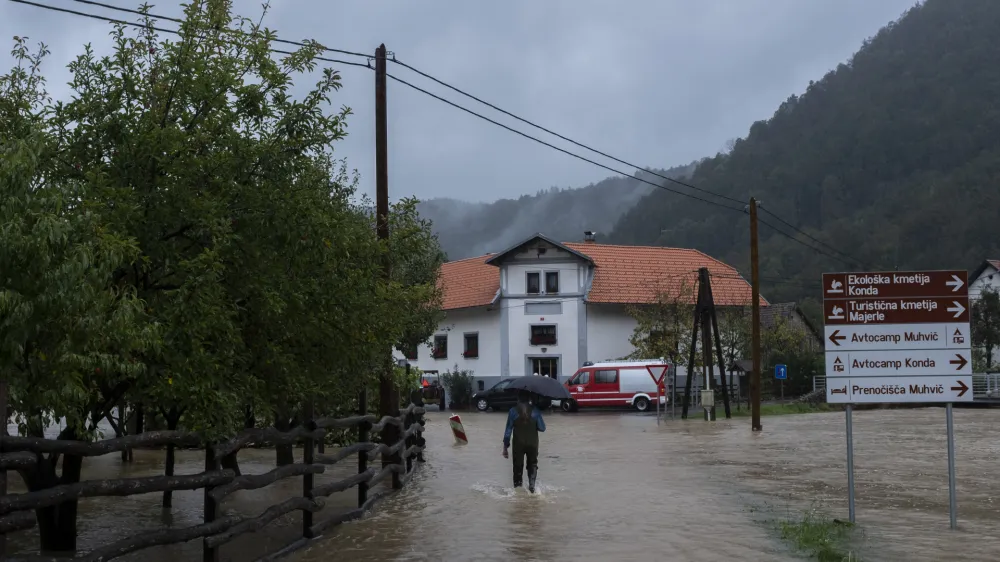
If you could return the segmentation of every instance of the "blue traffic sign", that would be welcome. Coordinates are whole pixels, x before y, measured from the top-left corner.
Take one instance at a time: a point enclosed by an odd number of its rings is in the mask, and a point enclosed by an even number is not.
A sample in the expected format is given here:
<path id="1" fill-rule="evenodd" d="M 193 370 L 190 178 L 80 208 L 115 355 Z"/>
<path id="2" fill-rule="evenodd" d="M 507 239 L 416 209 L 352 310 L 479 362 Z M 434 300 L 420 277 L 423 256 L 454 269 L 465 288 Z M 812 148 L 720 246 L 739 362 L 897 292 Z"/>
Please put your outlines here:
<path id="1" fill-rule="evenodd" d="M 775 365 L 775 378 L 781 380 L 787 379 L 787 366 L 783 364 Z"/>

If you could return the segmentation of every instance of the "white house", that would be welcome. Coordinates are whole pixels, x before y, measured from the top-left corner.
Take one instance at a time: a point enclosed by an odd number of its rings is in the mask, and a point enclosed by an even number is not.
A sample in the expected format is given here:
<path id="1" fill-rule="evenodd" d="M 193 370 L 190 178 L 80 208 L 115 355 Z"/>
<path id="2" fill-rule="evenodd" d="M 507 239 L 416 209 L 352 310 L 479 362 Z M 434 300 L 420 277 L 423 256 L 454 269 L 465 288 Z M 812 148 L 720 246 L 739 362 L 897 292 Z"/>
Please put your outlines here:
<path id="1" fill-rule="evenodd" d="M 975 300 L 979 298 L 980 294 L 984 288 L 1000 291 L 1000 260 L 985 260 L 979 267 L 970 274 L 968 291 L 970 300 Z"/>
<path id="2" fill-rule="evenodd" d="M 970 301 L 976 301 L 984 290 L 990 290 L 1000 292 L 1000 260 L 991 260 L 987 259 L 979 267 L 970 274 L 968 291 Z M 1000 348 L 993 351 L 993 359 L 994 371 L 996 370 L 996 366 L 1000 364 Z"/>
<path id="3" fill-rule="evenodd" d="M 682 286 L 695 287 L 698 268 L 707 267 L 712 275 L 713 296 L 718 306 L 748 306 L 751 301 L 751 286 L 735 269 L 696 250 L 596 244 L 593 233 L 587 232 L 583 243 L 559 243 L 539 233 L 503 252 L 446 263 L 440 273 L 446 317 L 429 344 L 401 354 L 422 371 L 442 373 L 455 367 L 473 371 L 479 387 L 487 387 L 501 378 L 535 373 L 556 378 L 570 377 L 585 362 L 621 358 L 634 352 L 629 340 L 637 323 L 625 307 L 655 303 L 659 294 L 681 294 Z"/>

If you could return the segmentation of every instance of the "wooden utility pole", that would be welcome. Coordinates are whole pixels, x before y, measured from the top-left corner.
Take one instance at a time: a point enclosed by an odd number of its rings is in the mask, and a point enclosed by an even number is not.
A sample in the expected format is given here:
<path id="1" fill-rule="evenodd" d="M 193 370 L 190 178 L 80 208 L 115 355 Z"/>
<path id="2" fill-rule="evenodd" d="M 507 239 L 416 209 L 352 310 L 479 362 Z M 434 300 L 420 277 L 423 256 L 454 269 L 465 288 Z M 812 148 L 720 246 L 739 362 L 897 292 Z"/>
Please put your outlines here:
<path id="1" fill-rule="evenodd" d="M 702 268 L 706 281 L 706 286 L 708 301 L 710 304 L 708 318 L 711 322 L 715 342 L 715 346 L 720 373 L 720 385 L 722 392 L 725 414 L 726 419 L 731 419 L 731 407 L 729 393 L 729 387 L 726 382 L 726 372 L 719 326 L 718 321 L 718 317 L 711 285 L 709 281 L 709 273 L 707 268 Z M 711 350 L 707 350 L 708 357 L 711 358 Z"/>
<path id="2" fill-rule="evenodd" d="M 706 378 L 706 389 L 721 390 L 726 417 L 731 419 L 731 408 L 726 384 L 721 341 L 713 294 L 711 289 L 710 274 L 708 268 L 700 268 L 691 342 L 688 361 L 688 373 L 685 383 L 684 400 L 682 410 L 682 419 L 686 419 L 688 414 L 699 331 L 702 339 L 702 361 L 707 373 Z M 720 371 L 720 384 L 715 384 L 713 362 L 717 358 Z M 717 357 L 712 359 L 713 339 Z"/>
<path id="3" fill-rule="evenodd" d="M 391 261 L 388 253 L 389 225 L 388 168 L 387 146 L 388 142 L 387 121 L 387 65 L 385 44 L 381 44 L 375 51 L 375 88 L 376 194 L 377 236 L 386 246 L 382 272 L 384 281 L 388 282 L 391 274 Z M 385 351 L 384 363 L 379 386 L 379 416 L 398 416 L 398 402 L 393 381 L 393 368 L 391 347 Z M 398 427 L 389 423 L 383 435 L 385 442 L 394 443 L 399 439 Z M 397 454 L 389 458 L 383 454 L 382 459 L 383 467 L 398 463 Z M 395 484 L 400 475 L 393 473 L 393 483 Z"/>
<path id="4" fill-rule="evenodd" d="M 699 282 L 697 297 L 694 313 L 693 327 L 689 355 L 688 367 L 685 382 L 685 387 L 684 398 L 682 406 L 682 419 L 687 419 L 688 410 L 689 410 L 692 381 L 694 374 L 696 352 L 699 327 L 701 319 L 702 290 Z"/>
<path id="5" fill-rule="evenodd" d="M 761 412 L 761 362 L 760 319 L 760 303 L 759 268 L 757 203 L 755 198 L 751 197 L 749 203 L 750 229 L 750 243 L 752 298 L 752 328 L 752 356 L 753 370 L 750 381 L 752 431 L 758 431 L 762 429 L 760 418 Z"/>

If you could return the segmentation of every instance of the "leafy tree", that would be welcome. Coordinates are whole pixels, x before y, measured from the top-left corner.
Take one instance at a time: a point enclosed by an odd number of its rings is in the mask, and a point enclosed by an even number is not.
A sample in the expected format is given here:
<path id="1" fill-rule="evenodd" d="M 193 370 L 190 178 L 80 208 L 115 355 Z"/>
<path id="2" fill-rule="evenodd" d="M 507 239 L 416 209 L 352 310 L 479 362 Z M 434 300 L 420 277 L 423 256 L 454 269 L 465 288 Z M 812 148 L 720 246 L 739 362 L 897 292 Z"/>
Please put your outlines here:
<path id="1" fill-rule="evenodd" d="M 822 354 L 810 350 L 807 344 L 810 337 L 808 333 L 785 318 L 777 317 L 773 325 L 761 331 L 762 379 L 765 388 L 770 388 L 772 393 L 777 394 L 776 387 L 781 383 L 772 376 L 763 376 L 768 373 L 773 373 L 776 365 L 785 364 L 788 370 L 788 378 L 784 383 L 786 395 L 797 395 L 812 391 L 812 377 L 825 373 L 825 364 L 822 359 Z"/>
<path id="2" fill-rule="evenodd" d="M 632 358 L 639 359 L 657 358 L 662 357 L 675 362 L 686 363 L 690 350 L 695 305 L 696 286 L 684 281 L 677 290 L 659 291 L 655 302 L 649 305 L 635 305 L 627 307 L 627 313 L 637 321 L 629 340 L 633 348 Z M 701 357 L 696 352 L 696 365 L 701 366 Z"/>
<path id="3" fill-rule="evenodd" d="M 137 359 L 157 347 L 155 326 L 146 322 L 141 304 L 132 288 L 111 283 L 116 269 L 138 255 L 135 241 L 115 234 L 93 211 L 79 208 L 77 201 L 86 197 L 86 183 L 61 183 L 44 177 L 39 164 L 48 140 L 40 133 L 24 139 L 7 139 L 0 142 L 0 260 L 0 376 L 10 382 L 10 399 L 21 434 L 44 438 L 43 429 L 64 417 L 65 425 L 57 439 L 85 439 L 95 434 L 98 421 L 104 418 L 131 384 L 148 376 L 146 365 Z M 56 471 L 60 455 L 38 455 L 36 467 L 19 471 L 30 492 L 79 481 L 83 457 L 65 454 L 61 471 Z M 75 537 L 66 530 L 75 523 L 77 503 L 73 501 L 38 510 L 37 515 L 42 543 L 53 550 L 72 549 Z"/>
<path id="4" fill-rule="evenodd" d="M 384 350 L 405 339 L 421 337 L 439 314 L 436 278 L 441 253 L 426 223 L 418 220 L 409 201 L 393 207 L 399 239 L 388 244 L 377 240 L 369 218 L 354 202 L 355 184 L 331 149 L 344 135 L 349 109 L 329 112 L 326 107 L 341 83 L 338 73 L 324 68 L 316 85 L 299 99 L 291 97 L 293 78 L 315 69 L 321 46 L 310 42 L 295 53 L 275 59 L 270 50 L 273 33 L 246 19 L 233 16 L 225 0 L 200 0 L 186 6 L 179 41 L 159 38 L 149 17 L 138 32 L 119 24 L 113 29 L 114 53 L 98 58 L 89 47 L 70 65 L 72 97 L 68 102 L 50 102 L 39 69 L 46 50 L 31 55 L 17 38 L 14 52 L 21 64 L 0 79 L 0 131 L 2 135 L 0 261 L 5 276 L 0 291 L 0 374 L 11 380 L 13 402 L 25 431 L 36 436 L 49 421 L 65 416 L 64 439 L 91 439 L 97 422 L 123 401 L 160 408 L 167 424 L 201 432 L 208 439 L 219 439 L 262 418 L 283 429 L 298 423 L 306 401 L 325 412 L 356 401 L 358 391 L 375 381 L 373 367 L 386 360 Z M 39 512 L 43 549 L 75 549 L 75 501 Z M 24 475 L 32 491 L 79 479 L 82 460 L 66 457 L 56 480 L 57 457 L 52 456 Z M 398 261 L 396 277 L 384 281 L 379 274 L 384 260 Z M 288 462 L 288 449 L 279 452 L 279 462 Z"/>
<path id="5" fill-rule="evenodd" d="M 473 391 L 474 373 L 470 370 L 460 370 L 456 364 L 452 370 L 445 371 L 441 376 L 442 382 L 446 389 L 450 400 L 450 407 L 454 409 L 463 409 L 469 407 Z"/>
<path id="6" fill-rule="evenodd" d="M 980 297 L 971 304 L 971 321 L 973 353 L 973 369 L 977 372 L 992 372 L 995 366 L 994 359 L 995 352 L 1000 348 L 1000 293 L 993 289 L 987 288 L 980 293 Z"/>

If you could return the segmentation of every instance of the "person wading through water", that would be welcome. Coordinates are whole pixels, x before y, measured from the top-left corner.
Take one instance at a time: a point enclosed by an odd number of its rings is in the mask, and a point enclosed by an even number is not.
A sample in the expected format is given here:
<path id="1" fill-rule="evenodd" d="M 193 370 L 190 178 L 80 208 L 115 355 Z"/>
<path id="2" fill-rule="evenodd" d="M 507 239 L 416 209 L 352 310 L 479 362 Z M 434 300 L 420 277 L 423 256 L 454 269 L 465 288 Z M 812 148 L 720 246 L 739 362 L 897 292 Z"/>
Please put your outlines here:
<path id="1" fill-rule="evenodd" d="M 519 392 L 517 405 L 509 411 L 503 442 L 503 458 L 509 458 L 508 450 L 513 436 L 513 484 L 515 488 L 522 486 L 525 462 L 527 456 L 528 490 L 534 494 L 536 484 L 539 442 L 539 432 L 545 432 L 545 423 L 540 411 L 530 403 L 530 393 L 523 390 Z"/>

